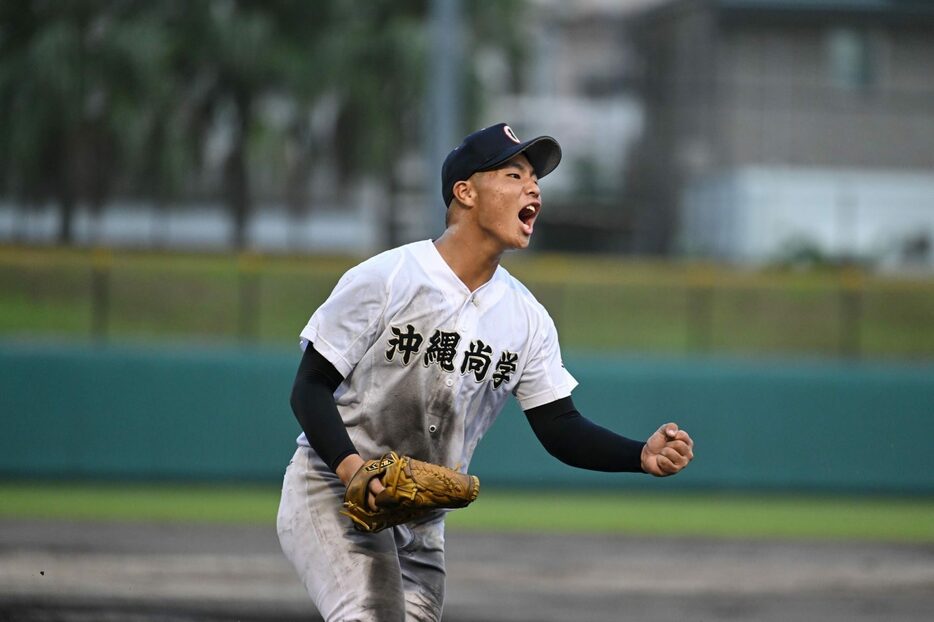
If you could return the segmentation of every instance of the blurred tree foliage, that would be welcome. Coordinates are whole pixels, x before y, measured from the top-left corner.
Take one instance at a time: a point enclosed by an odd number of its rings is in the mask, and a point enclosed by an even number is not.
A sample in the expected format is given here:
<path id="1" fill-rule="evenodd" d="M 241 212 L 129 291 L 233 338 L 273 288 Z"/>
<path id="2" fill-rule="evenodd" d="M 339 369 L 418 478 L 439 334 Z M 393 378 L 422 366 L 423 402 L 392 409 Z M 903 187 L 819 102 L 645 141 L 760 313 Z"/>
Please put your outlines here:
<path id="1" fill-rule="evenodd" d="M 396 185 L 398 154 L 420 150 L 424 125 L 425 77 L 430 56 L 428 28 L 429 0 L 161 0 L 4 0 L 0 5 L 0 145 L 0 192 L 28 205 L 56 204 L 60 211 L 59 242 L 72 241 L 75 209 L 84 204 L 95 215 L 114 196 L 140 196 L 165 209 L 180 198 L 222 198 L 234 222 L 234 246 L 243 247 L 258 178 L 276 191 L 293 214 L 302 214 L 315 200 L 309 194 L 310 174 L 325 159 L 337 173 L 339 187 L 347 187 L 360 175 L 374 175 L 390 193 Z M 517 32 L 520 1 L 473 0 L 464 17 L 470 45 L 496 48 L 512 65 L 521 61 L 521 45 Z M 478 109 L 476 92 L 470 89 L 469 115 Z M 464 80 L 473 85 L 476 68 L 467 66 Z"/>

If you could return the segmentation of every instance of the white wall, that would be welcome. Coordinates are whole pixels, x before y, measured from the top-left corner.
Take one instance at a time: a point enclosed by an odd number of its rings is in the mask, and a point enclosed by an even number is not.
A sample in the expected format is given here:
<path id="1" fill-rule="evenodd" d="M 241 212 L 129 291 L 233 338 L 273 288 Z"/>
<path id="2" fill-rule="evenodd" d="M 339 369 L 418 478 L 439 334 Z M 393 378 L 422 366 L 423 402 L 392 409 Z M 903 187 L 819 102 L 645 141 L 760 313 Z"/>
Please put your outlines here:
<path id="1" fill-rule="evenodd" d="M 689 253 L 742 262 L 761 262 L 776 258 L 794 241 L 805 241 L 831 257 L 854 256 L 890 265 L 901 263 L 901 250 L 908 240 L 926 236 L 929 246 L 934 244 L 934 172 L 903 173 L 878 170 L 844 170 L 748 167 L 708 177 L 689 184 L 683 198 L 680 238 L 684 250 Z M 934 269 L 934 257 L 929 251 L 923 264 Z"/>

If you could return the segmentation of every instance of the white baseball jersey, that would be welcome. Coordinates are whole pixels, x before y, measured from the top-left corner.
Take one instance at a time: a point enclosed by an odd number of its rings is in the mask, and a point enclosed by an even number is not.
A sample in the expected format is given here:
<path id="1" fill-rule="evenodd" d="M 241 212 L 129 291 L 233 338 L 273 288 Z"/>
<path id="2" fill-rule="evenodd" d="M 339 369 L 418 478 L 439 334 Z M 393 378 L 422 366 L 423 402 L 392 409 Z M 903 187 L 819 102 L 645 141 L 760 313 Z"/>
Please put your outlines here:
<path id="1" fill-rule="evenodd" d="M 477 444 L 503 408 L 509 394 L 516 396 L 523 411 L 569 396 L 578 382 L 563 368 L 556 329 L 550 316 L 530 292 L 500 266 L 489 281 L 472 293 L 454 273 L 429 239 L 386 251 L 354 267 L 343 276 L 326 302 L 313 314 L 300 336 L 303 350 L 309 342 L 346 378 L 335 393 L 336 404 L 352 441 L 365 460 L 392 450 L 431 462 L 465 470 Z M 298 444 L 309 445 L 303 433 Z"/>

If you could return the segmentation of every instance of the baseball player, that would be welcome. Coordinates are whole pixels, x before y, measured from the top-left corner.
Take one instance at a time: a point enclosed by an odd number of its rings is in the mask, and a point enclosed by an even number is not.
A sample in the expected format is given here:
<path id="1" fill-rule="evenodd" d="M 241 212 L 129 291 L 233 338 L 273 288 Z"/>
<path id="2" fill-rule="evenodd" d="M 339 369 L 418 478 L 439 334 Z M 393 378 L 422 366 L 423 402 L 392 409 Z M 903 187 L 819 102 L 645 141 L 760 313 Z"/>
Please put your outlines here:
<path id="1" fill-rule="evenodd" d="M 577 412 L 570 393 L 578 383 L 563 366 L 555 324 L 529 291 L 499 264 L 504 251 L 527 248 L 543 205 L 538 181 L 557 167 L 562 153 L 556 140 L 546 135 L 522 142 L 508 125 L 501 123 L 469 134 L 443 163 L 441 192 L 447 209 L 445 230 L 439 238 L 408 244 L 382 253 L 347 271 L 301 332 L 302 355 L 290 402 L 303 431 L 285 475 L 277 523 L 280 542 L 324 620 L 403 621 L 440 620 L 444 596 L 444 510 L 431 511 L 411 521 L 376 532 L 360 531 L 345 509 L 346 486 L 390 452 L 465 472 L 477 445 L 511 395 L 516 397 L 539 441 L 549 453 L 569 465 L 598 471 L 643 472 L 662 477 L 681 471 L 694 456 L 691 437 L 672 422 L 662 426 L 644 442 L 634 441 L 596 425 Z M 376 477 L 367 482 L 369 510 L 378 511 L 385 482 Z"/>

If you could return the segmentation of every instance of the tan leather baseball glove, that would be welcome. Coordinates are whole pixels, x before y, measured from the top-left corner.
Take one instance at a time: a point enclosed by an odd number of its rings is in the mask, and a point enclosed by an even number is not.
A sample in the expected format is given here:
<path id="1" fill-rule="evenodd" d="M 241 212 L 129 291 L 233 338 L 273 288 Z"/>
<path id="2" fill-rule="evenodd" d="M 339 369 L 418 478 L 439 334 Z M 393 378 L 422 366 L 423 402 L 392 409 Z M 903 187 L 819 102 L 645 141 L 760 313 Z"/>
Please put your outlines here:
<path id="1" fill-rule="evenodd" d="M 342 514 L 349 517 L 358 531 L 375 532 L 425 516 L 435 510 L 443 508 L 463 508 L 476 499 L 479 493 L 479 478 L 441 466 L 389 452 L 379 459 L 367 461 L 355 474 L 348 485 L 345 493 Z M 376 496 L 377 511 L 372 511 L 367 501 L 370 480 L 379 477 L 385 489 Z"/>

